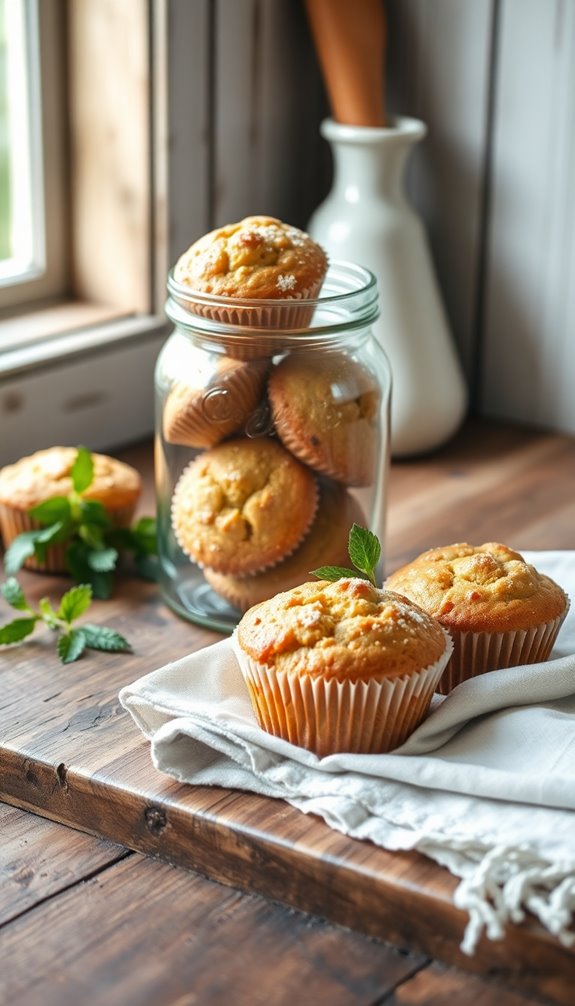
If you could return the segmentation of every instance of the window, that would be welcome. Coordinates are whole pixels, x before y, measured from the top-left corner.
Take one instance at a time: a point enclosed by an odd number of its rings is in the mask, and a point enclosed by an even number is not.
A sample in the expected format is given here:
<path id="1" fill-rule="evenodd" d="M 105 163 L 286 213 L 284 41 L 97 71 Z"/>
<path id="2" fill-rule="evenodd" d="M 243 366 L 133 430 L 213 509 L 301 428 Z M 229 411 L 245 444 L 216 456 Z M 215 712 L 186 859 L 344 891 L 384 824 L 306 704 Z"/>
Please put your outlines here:
<path id="1" fill-rule="evenodd" d="M 5 310 L 51 296 L 64 285 L 66 265 L 64 250 L 64 237 L 67 222 L 64 199 L 65 179 L 63 152 L 63 111 L 58 102 L 62 92 L 61 55 L 61 4 L 54 0 L 39 5 L 38 0 L 0 0 L 0 309 Z"/>
<path id="2" fill-rule="evenodd" d="M 2 127 L 2 261 L 0 265 L 0 465 L 49 444 L 83 442 L 96 450 L 128 442 L 151 432 L 153 425 L 152 367 L 166 330 L 161 308 L 167 266 L 164 181 L 166 174 L 165 82 L 167 5 L 157 0 L 0 0 Z"/>
<path id="3" fill-rule="evenodd" d="M 319 80 L 302 8 L 289 0 L 61 0 L 0 0 L 4 11 L 11 3 L 37 10 L 39 88 L 46 243 L 46 272 L 25 289 L 20 283 L 0 287 L 0 465 L 49 445 L 84 443 L 93 450 L 109 450 L 153 432 L 153 367 L 167 329 L 163 312 L 167 269 L 194 239 L 211 227 L 251 212 L 266 212 L 303 224 L 318 199 L 310 179 L 315 177 L 317 131 L 313 116 L 301 116 Z M 55 233 L 56 253 L 51 255 L 51 235 Z"/>

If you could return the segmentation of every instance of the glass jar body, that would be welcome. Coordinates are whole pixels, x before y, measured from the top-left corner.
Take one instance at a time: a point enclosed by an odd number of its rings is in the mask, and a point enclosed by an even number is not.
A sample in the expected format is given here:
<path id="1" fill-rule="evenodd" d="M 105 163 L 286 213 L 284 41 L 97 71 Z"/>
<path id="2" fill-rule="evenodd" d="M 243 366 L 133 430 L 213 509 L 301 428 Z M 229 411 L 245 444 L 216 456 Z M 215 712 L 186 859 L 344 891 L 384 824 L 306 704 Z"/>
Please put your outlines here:
<path id="1" fill-rule="evenodd" d="M 347 543 L 352 522 L 368 527 L 384 542 L 389 453 L 390 370 L 384 352 L 373 335 L 372 324 L 377 315 L 377 289 L 371 273 L 349 263 L 332 264 L 317 300 L 262 305 L 251 302 L 234 303 L 233 317 L 216 298 L 196 298 L 170 280 L 167 311 L 175 326 L 159 356 L 156 369 L 156 475 L 160 588 L 167 604 L 184 618 L 219 631 L 232 631 L 244 610 L 261 600 L 313 578 L 310 571 L 324 565 L 349 566 Z"/>

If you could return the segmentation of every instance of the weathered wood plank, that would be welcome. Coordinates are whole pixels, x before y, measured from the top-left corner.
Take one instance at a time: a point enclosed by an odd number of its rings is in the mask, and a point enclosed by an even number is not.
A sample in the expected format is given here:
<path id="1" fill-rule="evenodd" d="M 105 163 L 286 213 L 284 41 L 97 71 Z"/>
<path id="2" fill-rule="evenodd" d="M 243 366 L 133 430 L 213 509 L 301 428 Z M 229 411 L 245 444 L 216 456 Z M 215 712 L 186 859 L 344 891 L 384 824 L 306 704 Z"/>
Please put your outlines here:
<path id="1" fill-rule="evenodd" d="M 47 820 L 0 803 L 0 928 L 45 899 L 54 895 L 127 855 L 125 849 L 110 842 L 94 838 L 76 830 L 64 828 Z"/>
<path id="2" fill-rule="evenodd" d="M 3 933 L 3 952 L 10 965 L 2 974 L 5 1001 L 26 1006 L 73 1006 L 105 1003 L 109 1006 L 142 1006 L 202 1003 L 242 1006 L 288 1006 L 299 1000 L 336 1006 L 369 1006 L 426 963 L 424 958 L 415 954 L 405 955 L 381 943 L 249 895 L 244 896 L 199 877 L 153 861 L 132 857 L 52 900 L 12 924 Z"/>
<path id="3" fill-rule="evenodd" d="M 487 980 L 470 976 L 454 970 L 450 970 L 439 964 L 433 963 L 427 968 L 420 971 L 412 978 L 396 989 L 386 1001 L 386 1006 L 441 1006 L 451 1000 L 459 1006 L 525 1006 L 542 1002 L 542 1000 L 524 996 L 518 992 Z"/>

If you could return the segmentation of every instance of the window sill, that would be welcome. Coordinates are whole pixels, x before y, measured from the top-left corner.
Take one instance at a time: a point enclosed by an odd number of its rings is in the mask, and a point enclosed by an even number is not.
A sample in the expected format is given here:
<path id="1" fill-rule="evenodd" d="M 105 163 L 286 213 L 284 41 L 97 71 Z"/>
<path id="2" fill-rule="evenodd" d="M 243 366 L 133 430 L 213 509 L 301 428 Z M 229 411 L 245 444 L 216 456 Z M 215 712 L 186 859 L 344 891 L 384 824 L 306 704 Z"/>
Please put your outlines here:
<path id="1" fill-rule="evenodd" d="M 108 450 L 150 435 L 154 427 L 153 375 L 156 358 L 167 333 L 167 322 L 159 315 L 122 315 L 113 310 L 79 302 L 55 306 L 20 318 L 22 340 L 11 339 L 11 346 L 0 354 L 0 467 L 38 449 L 58 444 L 84 444 L 92 450 Z M 3 321 L 0 325 L 0 348 L 8 326 L 18 323 Z"/>

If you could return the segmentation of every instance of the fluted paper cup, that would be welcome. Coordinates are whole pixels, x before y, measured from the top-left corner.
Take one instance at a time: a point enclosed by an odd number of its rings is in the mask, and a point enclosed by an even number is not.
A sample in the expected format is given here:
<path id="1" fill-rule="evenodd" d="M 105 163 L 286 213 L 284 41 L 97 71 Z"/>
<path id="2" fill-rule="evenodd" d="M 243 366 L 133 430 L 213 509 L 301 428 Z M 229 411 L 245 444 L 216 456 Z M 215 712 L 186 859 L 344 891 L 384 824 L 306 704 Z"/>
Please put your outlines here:
<path id="1" fill-rule="evenodd" d="M 441 694 L 447 694 L 463 681 L 487 672 L 521 665 L 542 662 L 548 659 L 569 607 L 568 603 L 565 611 L 555 619 L 527 630 L 506 631 L 498 633 L 476 632 L 451 632 L 453 640 L 453 653 L 436 690 Z"/>
<path id="2" fill-rule="evenodd" d="M 446 632 L 446 648 L 441 658 L 427 668 L 394 678 L 369 679 L 352 681 L 321 678 L 280 671 L 269 665 L 255 661 L 242 650 L 234 633 L 234 649 L 247 686 L 258 723 L 267 732 L 313 752 L 320 757 L 339 752 L 370 753 L 384 753 L 399 747 L 427 715 L 432 696 L 443 673 L 452 651 L 451 639 Z"/>

